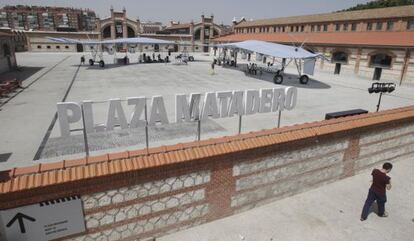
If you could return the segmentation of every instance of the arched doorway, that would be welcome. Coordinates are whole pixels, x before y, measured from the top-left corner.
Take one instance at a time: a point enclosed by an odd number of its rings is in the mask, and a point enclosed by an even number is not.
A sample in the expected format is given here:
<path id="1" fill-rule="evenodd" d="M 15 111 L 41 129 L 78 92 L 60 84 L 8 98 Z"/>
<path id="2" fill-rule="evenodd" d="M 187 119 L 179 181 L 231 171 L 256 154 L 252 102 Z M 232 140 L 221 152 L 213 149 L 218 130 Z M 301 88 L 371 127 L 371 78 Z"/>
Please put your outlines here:
<path id="1" fill-rule="evenodd" d="M 341 71 L 341 68 L 343 64 L 347 64 L 348 62 L 348 53 L 347 53 L 343 51 L 337 51 L 332 54 L 332 60 L 331 60 L 335 65 L 335 67 L 334 74 L 339 75 Z"/>
<path id="2" fill-rule="evenodd" d="M 128 38 L 131 38 L 136 36 L 135 33 L 134 29 L 129 26 L 127 26 L 127 34 Z"/>
<path id="3" fill-rule="evenodd" d="M 392 56 L 385 53 L 377 53 L 370 56 L 370 66 L 371 68 L 375 68 L 373 78 L 373 80 L 380 80 L 381 78 L 382 73 L 382 69 L 390 69 L 392 65 L 393 56 L 392 58 Z"/>
<path id="4" fill-rule="evenodd" d="M 200 40 L 201 38 L 201 29 L 200 28 L 196 30 L 194 34 L 194 40 Z"/>
<path id="5" fill-rule="evenodd" d="M 104 39 L 109 38 L 111 38 L 111 30 L 110 26 L 107 26 L 103 29 L 102 34 L 102 35 Z"/>
<path id="6" fill-rule="evenodd" d="M 11 53 L 10 48 L 8 44 L 3 44 L 3 50 L 4 56 L 7 60 L 8 66 L 10 71 L 12 68 L 11 57 Z"/>

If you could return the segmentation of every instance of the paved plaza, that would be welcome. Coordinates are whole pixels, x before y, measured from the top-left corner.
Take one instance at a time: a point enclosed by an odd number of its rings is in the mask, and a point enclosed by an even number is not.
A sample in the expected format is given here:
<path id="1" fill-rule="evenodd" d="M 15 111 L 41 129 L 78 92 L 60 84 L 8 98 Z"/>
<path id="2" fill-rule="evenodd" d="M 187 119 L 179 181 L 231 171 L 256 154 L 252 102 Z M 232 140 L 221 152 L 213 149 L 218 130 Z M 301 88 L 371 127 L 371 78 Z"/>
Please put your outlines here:
<path id="1" fill-rule="evenodd" d="M 316 189 L 287 198 L 238 214 L 162 237 L 156 241 L 289 241 L 320 241 L 324 240 L 347 241 L 365 241 L 369 240 L 384 241 L 410 241 L 414 235 L 414 212 L 411 200 L 414 198 L 413 186 L 414 178 L 412 174 L 414 170 L 414 160 L 405 159 L 393 162 L 394 167 L 391 173 L 393 188 L 387 192 L 387 198 L 386 209 L 389 214 L 388 218 L 382 218 L 371 212 L 367 220 L 363 222 L 359 220 L 361 212 L 371 181 L 371 170 L 366 170 L 358 175 L 320 187 Z M 376 211 L 376 205 L 374 204 L 371 211 Z"/>
<path id="2" fill-rule="evenodd" d="M 63 101 L 80 102 L 84 100 L 98 101 L 118 98 L 163 95 L 169 119 L 174 120 L 175 106 L 175 94 L 188 94 L 198 92 L 202 93 L 216 91 L 257 89 L 278 87 L 272 82 L 272 76 L 267 74 L 260 76 L 248 76 L 239 69 L 216 66 L 215 75 L 211 73 L 210 66 L 212 59 L 211 55 L 195 54 L 196 61 L 185 65 L 163 64 L 136 64 L 137 55 L 130 55 L 132 64 L 124 66 L 112 65 L 112 56 L 105 56 L 106 69 L 87 65 L 79 66 L 80 54 L 72 53 L 17 53 L 18 62 L 22 70 L 16 74 L 25 79 L 23 83 L 27 88 L 0 100 L 0 124 L 0 170 L 52 161 L 85 156 L 82 131 L 72 131 L 70 138 L 61 138 L 59 124 L 56 118 L 56 103 Z M 324 119 L 325 113 L 359 108 L 375 112 L 378 99 L 378 94 L 368 94 L 367 89 L 371 84 L 370 80 L 348 75 L 335 76 L 331 73 L 317 72 L 307 85 L 300 85 L 294 74 L 285 78 L 282 86 L 294 86 L 298 88 L 298 100 L 296 109 L 282 113 L 282 126 L 314 121 Z M 144 128 L 132 130 L 115 130 L 110 132 L 92 134 L 88 136 L 89 147 L 92 155 L 116 151 L 139 149 L 145 147 Z M 196 140 L 197 123 L 186 123 L 152 127 L 149 131 L 150 147 Z M 238 117 L 204 121 L 201 124 L 201 139 L 238 134 Z M 414 104 L 413 85 L 404 85 L 397 88 L 395 92 L 383 96 L 381 109 L 387 109 Z M 242 132 L 273 128 L 277 125 L 277 113 L 246 116 L 242 121 Z M 108 103 L 94 105 L 95 123 L 105 123 L 107 114 Z M 295 74 L 296 69 L 288 69 L 286 73 Z M 125 107 L 128 117 L 133 111 Z M 81 125 L 72 125 L 71 129 L 79 129 Z M 1 77 L 7 78 L 13 75 L 9 73 Z M 394 82 L 399 80 L 388 80 Z"/>

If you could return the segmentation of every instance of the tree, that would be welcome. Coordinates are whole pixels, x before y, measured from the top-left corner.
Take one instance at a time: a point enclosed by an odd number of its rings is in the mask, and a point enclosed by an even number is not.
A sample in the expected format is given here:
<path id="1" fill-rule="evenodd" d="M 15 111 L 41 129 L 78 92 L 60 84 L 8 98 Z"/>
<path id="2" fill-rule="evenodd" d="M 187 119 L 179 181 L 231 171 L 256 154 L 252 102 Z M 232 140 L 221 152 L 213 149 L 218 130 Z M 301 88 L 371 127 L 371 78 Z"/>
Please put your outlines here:
<path id="1" fill-rule="evenodd" d="M 342 10 L 343 11 L 351 11 L 369 9 L 382 8 L 398 6 L 413 5 L 414 5 L 414 0 L 375 0 L 377 1 L 372 1 L 365 4 L 359 4 L 355 6 L 348 9 Z"/>

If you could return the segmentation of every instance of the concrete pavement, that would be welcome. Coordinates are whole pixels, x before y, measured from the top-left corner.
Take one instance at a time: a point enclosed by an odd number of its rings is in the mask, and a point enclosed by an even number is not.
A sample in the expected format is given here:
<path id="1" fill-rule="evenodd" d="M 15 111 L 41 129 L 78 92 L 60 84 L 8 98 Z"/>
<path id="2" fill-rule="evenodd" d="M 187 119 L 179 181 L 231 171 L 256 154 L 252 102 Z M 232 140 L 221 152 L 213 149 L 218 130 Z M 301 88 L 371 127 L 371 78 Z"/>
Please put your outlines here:
<path id="1" fill-rule="evenodd" d="M 414 159 L 406 159 L 394 163 L 394 167 L 391 173 L 393 189 L 387 193 L 388 199 L 386 207 L 390 217 L 384 218 L 378 217 L 375 213 L 371 213 L 366 221 L 360 222 L 359 217 L 370 185 L 371 175 L 371 170 L 367 170 L 355 176 L 312 190 L 259 207 L 233 216 L 165 236 L 156 241 L 266 241 L 274 240 L 289 241 L 319 241 L 324 240 L 347 241 L 365 241 L 369 240 L 384 241 L 411 241 L 414 236 L 414 209 L 412 202 L 414 195 L 414 175 Z"/>

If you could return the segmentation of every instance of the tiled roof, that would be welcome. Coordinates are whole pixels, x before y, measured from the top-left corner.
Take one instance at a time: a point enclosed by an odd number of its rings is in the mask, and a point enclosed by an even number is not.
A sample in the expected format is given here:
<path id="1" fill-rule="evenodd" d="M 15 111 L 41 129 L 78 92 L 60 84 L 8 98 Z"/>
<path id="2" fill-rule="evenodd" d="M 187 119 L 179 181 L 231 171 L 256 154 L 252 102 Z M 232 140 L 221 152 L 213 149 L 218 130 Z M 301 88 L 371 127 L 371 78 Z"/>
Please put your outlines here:
<path id="1" fill-rule="evenodd" d="M 185 23 L 183 24 L 173 24 L 173 25 L 166 28 L 166 30 L 177 29 L 190 28 L 191 24 L 189 23 Z"/>
<path id="2" fill-rule="evenodd" d="M 228 42 L 235 42 L 249 40 L 260 40 L 264 41 L 290 44 L 293 42 L 316 44 L 351 45 L 381 46 L 414 47 L 414 32 L 336 32 L 332 33 L 290 33 L 292 34 L 284 33 L 261 33 L 239 34 L 234 34 L 214 39 L 214 41 L 227 43 Z"/>
<path id="3" fill-rule="evenodd" d="M 308 23 L 333 22 L 338 21 L 344 21 L 363 20 L 367 19 L 390 18 L 414 17 L 414 5 L 405 6 L 363 10 L 320 14 L 297 16 L 276 18 L 270 19 L 266 19 L 243 22 L 236 26 L 237 27 L 269 26 L 272 25 L 295 24 Z"/>
<path id="4" fill-rule="evenodd" d="M 85 179 L 107 176 L 150 168 L 191 161 L 195 161 L 200 159 L 228 154 L 241 151 L 246 151 L 278 144 L 288 143 L 294 141 L 348 131 L 358 128 L 362 128 L 394 121 L 409 120 L 414 121 L 414 106 L 410 106 L 376 113 L 370 113 L 362 115 L 302 124 L 283 128 L 259 131 L 235 136 L 218 138 L 195 142 L 160 147 L 140 150 L 109 154 L 80 159 L 40 164 L 28 167 L 16 168 L 6 171 L 0 172 L 0 195 L 59 184 L 68 183 Z"/>

